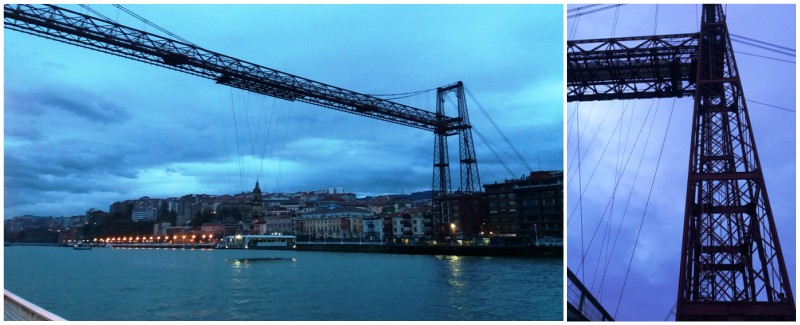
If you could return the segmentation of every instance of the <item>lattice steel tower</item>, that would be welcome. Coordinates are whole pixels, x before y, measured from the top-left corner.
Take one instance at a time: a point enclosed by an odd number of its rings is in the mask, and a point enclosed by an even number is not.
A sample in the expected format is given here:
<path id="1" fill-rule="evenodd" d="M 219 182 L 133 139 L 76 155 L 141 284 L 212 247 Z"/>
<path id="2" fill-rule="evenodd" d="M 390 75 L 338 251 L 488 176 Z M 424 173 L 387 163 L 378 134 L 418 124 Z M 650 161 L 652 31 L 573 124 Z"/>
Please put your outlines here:
<path id="1" fill-rule="evenodd" d="M 698 42 L 697 68 L 684 230 L 683 234 L 676 320 L 795 320 L 796 312 L 792 293 L 767 193 L 741 84 L 723 11 L 721 5 L 705 4 L 703 8 L 702 24 Z"/>
<path id="2" fill-rule="evenodd" d="M 475 194 L 480 192 L 481 186 L 476 157 L 469 119 L 463 83 L 461 81 L 437 89 L 437 118 L 442 119 L 446 118 L 445 111 L 446 96 L 451 93 L 455 95 L 458 117 L 460 125 L 448 129 L 442 128 L 435 130 L 433 188 L 433 225 L 435 233 L 441 238 L 450 233 L 452 238 L 456 237 L 456 232 L 461 233 L 476 234 L 478 210 Z M 449 163 L 447 137 L 458 134 L 459 140 L 460 185 L 457 193 L 452 193 Z M 441 120 L 440 124 L 445 126 L 447 121 Z"/>

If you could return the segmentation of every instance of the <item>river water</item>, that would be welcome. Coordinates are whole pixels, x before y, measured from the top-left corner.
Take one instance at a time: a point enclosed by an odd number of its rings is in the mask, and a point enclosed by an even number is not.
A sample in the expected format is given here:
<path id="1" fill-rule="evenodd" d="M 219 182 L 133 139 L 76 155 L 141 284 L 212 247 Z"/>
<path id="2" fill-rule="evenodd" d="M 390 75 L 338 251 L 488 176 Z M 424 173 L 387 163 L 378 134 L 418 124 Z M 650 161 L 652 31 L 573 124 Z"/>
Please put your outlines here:
<path id="1" fill-rule="evenodd" d="M 68 320 L 218 320 L 398 320 L 563 320 L 563 265 L 561 259 L 439 256 L 260 250 L 112 249 L 107 248 L 79 251 L 61 247 L 4 247 L 4 288 Z"/>

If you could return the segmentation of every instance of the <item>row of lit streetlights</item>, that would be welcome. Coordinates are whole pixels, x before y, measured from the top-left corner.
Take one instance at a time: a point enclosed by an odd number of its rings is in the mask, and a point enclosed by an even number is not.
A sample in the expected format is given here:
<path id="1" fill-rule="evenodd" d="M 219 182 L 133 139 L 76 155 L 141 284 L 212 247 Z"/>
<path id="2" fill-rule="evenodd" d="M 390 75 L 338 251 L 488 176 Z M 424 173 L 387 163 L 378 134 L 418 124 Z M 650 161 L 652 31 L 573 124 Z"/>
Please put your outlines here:
<path id="1" fill-rule="evenodd" d="M 189 235 L 181 234 L 183 235 L 163 236 L 125 236 L 117 237 L 93 238 L 93 243 L 164 243 L 178 241 L 188 242 L 187 240 L 194 242 L 198 240 L 201 242 L 211 242 L 213 239 L 213 234 L 203 234 L 199 236 L 195 234 Z"/>

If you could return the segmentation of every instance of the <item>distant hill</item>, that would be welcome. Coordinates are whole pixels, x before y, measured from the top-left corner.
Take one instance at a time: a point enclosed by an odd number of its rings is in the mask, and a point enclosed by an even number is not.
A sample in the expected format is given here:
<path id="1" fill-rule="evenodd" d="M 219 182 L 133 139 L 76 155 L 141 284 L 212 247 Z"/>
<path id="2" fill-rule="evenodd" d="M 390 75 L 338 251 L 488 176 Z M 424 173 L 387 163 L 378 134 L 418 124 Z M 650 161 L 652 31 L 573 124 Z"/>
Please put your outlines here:
<path id="1" fill-rule="evenodd" d="M 431 199 L 433 194 L 433 191 L 425 191 L 421 192 L 415 192 L 410 194 L 406 196 L 408 200 L 414 201 L 416 200 Z"/>

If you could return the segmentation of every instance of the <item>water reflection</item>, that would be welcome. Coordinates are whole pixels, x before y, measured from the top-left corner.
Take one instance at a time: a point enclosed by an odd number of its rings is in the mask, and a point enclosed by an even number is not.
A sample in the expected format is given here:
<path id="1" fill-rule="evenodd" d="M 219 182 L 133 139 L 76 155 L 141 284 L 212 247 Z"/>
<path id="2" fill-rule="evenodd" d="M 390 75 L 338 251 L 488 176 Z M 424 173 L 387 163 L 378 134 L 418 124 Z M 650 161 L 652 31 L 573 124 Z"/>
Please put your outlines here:
<path id="1" fill-rule="evenodd" d="M 456 256 L 451 256 L 445 260 L 447 260 L 446 264 L 449 271 L 450 272 L 448 282 L 453 289 L 453 293 L 457 294 L 461 293 L 461 289 L 466 285 L 466 281 L 462 278 L 462 270 L 464 261 L 462 257 Z"/>

